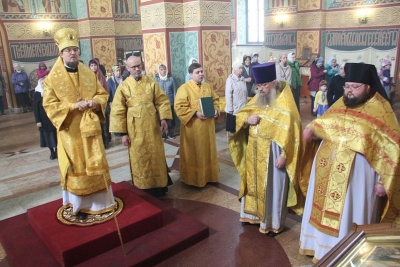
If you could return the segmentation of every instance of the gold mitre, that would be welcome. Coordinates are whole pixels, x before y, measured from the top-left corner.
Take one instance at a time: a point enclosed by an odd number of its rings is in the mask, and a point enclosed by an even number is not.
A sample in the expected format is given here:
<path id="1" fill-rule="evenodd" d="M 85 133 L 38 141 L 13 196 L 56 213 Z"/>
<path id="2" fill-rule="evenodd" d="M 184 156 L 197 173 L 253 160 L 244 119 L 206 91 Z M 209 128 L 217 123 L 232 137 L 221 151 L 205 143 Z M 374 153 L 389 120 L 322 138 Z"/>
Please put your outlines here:
<path id="1" fill-rule="evenodd" d="M 72 28 L 64 28 L 57 31 L 54 36 L 55 43 L 56 43 L 58 47 L 60 52 L 64 49 L 68 47 L 79 47 L 79 36 L 76 30 Z"/>

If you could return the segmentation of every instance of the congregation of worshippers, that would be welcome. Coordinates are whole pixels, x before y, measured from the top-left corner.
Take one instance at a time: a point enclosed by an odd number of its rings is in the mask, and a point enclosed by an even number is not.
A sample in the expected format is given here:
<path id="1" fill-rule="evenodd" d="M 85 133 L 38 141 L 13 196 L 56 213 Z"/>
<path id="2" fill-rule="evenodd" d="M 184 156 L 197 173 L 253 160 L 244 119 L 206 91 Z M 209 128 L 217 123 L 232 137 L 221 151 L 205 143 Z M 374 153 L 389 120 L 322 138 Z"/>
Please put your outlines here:
<path id="1" fill-rule="evenodd" d="M 390 73 L 391 61 L 383 61 L 379 70 L 373 64 L 341 61 L 333 57 L 326 62 L 323 57 L 316 57 L 310 67 L 311 76 L 308 81 L 311 103 L 310 115 L 316 118 L 303 128 L 300 113 L 300 91 L 302 84 L 299 64 L 294 53 L 279 54 L 279 62 L 260 62 L 258 52 L 243 56 L 243 60 L 232 63 L 232 72 L 225 82 L 225 97 L 218 96 L 206 79 L 202 65 L 197 59 L 190 58 L 186 82 L 178 87 L 166 65 L 161 63 L 154 77 L 146 75 L 141 55 L 131 55 L 122 65 L 116 63 L 108 76 L 97 58 L 91 59 L 87 66 L 79 61 L 79 38 L 75 29 L 59 29 L 54 38 L 61 55 L 51 69 L 41 62 L 37 71 L 39 81 L 35 92 L 33 109 L 40 132 L 40 146 L 49 148 L 51 160 L 58 159 L 62 178 L 63 204 L 73 206 L 73 213 L 82 221 L 91 215 L 110 211 L 113 207 L 111 181 L 105 154 L 113 135 L 121 137 L 121 144 L 128 147 L 132 184 L 156 197 L 164 197 L 172 183 L 166 162 L 163 140 L 179 138 L 180 158 L 180 180 L 187 185 L 203 187 L 208 183 L 218 183 L 220 174 L 216 141 L 216 120 L 221 116 L 225 116 L 230 155 L 241 178 L 239 191 L 240 209 L 239 221 L 246 224 L 258 224 L 260 232 L 272 237 L 282 233 L 288 212 L 294 212 L 302 217 L 299 254 L 314 256 L 316 262 L 349 233 L 353 223 L 360 225 L 394 221 L 399 214 L 400 180 L 400 128 L 392 108 L 390 93 L 394 83 Z M 11 78 L 19 106 L 26 112 L 30 111 L 29 96 L 29 80 L 17 62 Z M 81 150 L 65 140 L 72 140 L 80 144 Z M 104 177 L 106 185 L 95 181 L 98 176 Z M 88 177 L 85 181 L 80 180 L 82 173 Z"/>

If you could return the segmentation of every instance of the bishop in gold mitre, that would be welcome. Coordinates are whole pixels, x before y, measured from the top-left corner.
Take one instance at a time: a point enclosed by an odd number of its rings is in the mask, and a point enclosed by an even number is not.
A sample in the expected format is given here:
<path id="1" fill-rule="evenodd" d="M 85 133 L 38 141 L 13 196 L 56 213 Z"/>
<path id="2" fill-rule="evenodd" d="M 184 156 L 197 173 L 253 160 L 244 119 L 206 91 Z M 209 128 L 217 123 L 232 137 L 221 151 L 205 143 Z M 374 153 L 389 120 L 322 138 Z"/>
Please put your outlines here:
<path id="1" fill-rule="evenodd" d="M 44 83 L 43 105 L 49 118 L 57 130 L 58 145 L 57 147 L 64 207 L 72 207 L 73 214 L 79 219 L 84 220 L 88 214 L 100 214 L 111 210 L 114 200 L 111 188 L 111 181 L 102 138 L 100 123 L 105 120 L 105 110 L 109 96 L 98 80 L 95 74 L 87 67 L 79 61 L 79 36 L 76 30 L 72 28 L 66 28 L 56 31 L 54 38 L 55 42 L 59 49 L 59 56 Z"/>

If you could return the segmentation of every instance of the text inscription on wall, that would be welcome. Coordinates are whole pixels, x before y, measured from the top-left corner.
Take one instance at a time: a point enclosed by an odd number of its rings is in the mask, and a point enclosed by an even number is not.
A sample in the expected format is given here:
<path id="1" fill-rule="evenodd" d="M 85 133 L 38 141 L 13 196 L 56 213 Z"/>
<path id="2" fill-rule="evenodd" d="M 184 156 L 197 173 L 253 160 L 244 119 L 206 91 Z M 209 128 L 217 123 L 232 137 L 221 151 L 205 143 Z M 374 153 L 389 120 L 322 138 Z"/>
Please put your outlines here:
<path id="1" fill-rule="evenodd" d="M 386 29 L 384 30 L 370 30 L 348 31 L 326 31 L 326 41 L 325 46 L 336 50 L 343 51 L 354 51 L 371 47 L 380 50 L 389 50 L 397 47 L 399 39 L 399 29 Z"/>
<path id="2" fill-rule="evenodd" d="M 284 50 L 295 49 L 296 47 L 296 33 L 294 32 L 287 32 L 283 33 L 275 32 L 269 32 L 265 34 L 264 45 L 264 46 L 275 49 L 280 49 Z"/>
<path id="3" fill-rule="evenodd" d="M 143 39 L 141 38 L 121 38 L 123 39 L 118 38 L 117 40 L 116 38 L 116 48 L 121 48 L 125 50 L 123 51 L 139 51 L 143 50 Z"/>
<path id="4" fill-rule="evenodd" d="M 31 43 L 11 43 L 10 45 L 11 55 L 13 60 L 21 62 L 36 62 L 45 61 L 53 59 L 58 56 L 59 53 L 57 45 L 53 42 L 33 42 Z"/>

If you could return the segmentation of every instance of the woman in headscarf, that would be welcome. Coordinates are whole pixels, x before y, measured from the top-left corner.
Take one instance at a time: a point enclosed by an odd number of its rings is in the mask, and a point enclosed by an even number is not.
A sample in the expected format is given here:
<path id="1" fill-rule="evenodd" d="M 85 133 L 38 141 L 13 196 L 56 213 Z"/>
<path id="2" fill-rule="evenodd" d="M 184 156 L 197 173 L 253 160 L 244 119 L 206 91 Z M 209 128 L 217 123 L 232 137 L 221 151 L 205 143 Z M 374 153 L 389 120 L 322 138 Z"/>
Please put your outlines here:
<path id="1" fill-rule="evenodd" d="M 103 141 L 105 149 L 108 149 L 108 144 L 111 140 L 111 134 L 109 131 L 109 125 L 110 109 L 108 104 L 105 113 L 105 122 L 101 124 Z M 91 59 L 88 64 L 89 68 L 95 73 L 102 86 L 106 89 L 107 92 L 109 92 L 108 87 L 105 76 L 103 74 L 99 66 L 100 66 L 99 61 L 95 59 Z"/>
<path id="2" fill-rule="evenodd" d="M 300 71 L 300 65 L 298 61 L 296 61 L 295 53 L 293 52 L 288 54 L 287 59 L 287 63 L 290 67 L 292 71 L 291 78 L 291 88 L 299 113 L 300 111 L 300 92 L 302 85 L 302 83 Z"/>
<path id="3" fill-rule="evenodd" d="M 15 70 L 12 74 L 12 82 L 14 86 L 15 94 L 18 106 L 22 108 L 24 113 L 28 112 L 29 110 L 30 101 L 29 96 L 29 92 L 30 84 L 28 75 L 21 68 L 20 64 L 18 63 L 14 63 L 13 65 Z"/>
<path id="4" fill-rule="evenodd" d="M 326 74 L 325 79 L 329 85 L 331 81 L 331 80 L 335 75 L 339 73 L 339 65 L 337 64 L 337 60 L 335 56 L 331 56 L 333 57 L 330 57 L 326 65 L 325 66 L 326 71 L 327 70 Z"/>
<path id="5" fill-rule="evenodd" d="M 174 102 L 177 89 L 173 78 L 168 72 L 166 65 L 162 64 L 160 64 L 158 68 L 158 72 L 155 76 L 155 79 L 160 86 L 163 90 L 166 96 L 168 97 L 170 104 L 173 118 L 168 123 L 168 130 L 163 136 L 162 135 L 163 139 L 169 138 L 167 139 L 174 139 L 175 115 L 176 117 L 174 110 Z"/>
<path id="6" fill-rule="evenodd" d="M 323 57 L 320 57 L 315 59 L 311 65 L 310 70 L 311 74 L 310 79 L 308 83 L 309 87 L 311 102 L 311 112 L 312 116 L 317 116 L 317 114 L 313 111 L 314 107 L 314 102 L 316 93 L 319 91 L 319 85 L 321 81 L 325 79 L 325 73 L 327 72 L 324 67 L 323 62 L 324 64 L 324 60 Z"/>
<path id="7" fill-rule="evenodd" d="M 53 160 L 57 158 L 57 149 L 56 151 L 57 143 L 57 136 L 56 129 L 49 119 L 44 109 L 42 104 L 43 100 L 43 82 L 46 76 L 44 76 L 38 80 L 38 84 L 35 89 L 35 92 L 33 96 L 33 108 L 36 124 L 39 129 L 40 133 L 40 147 L 48 147 L 51 153 L 50 156 L 50 160 Z"/>

